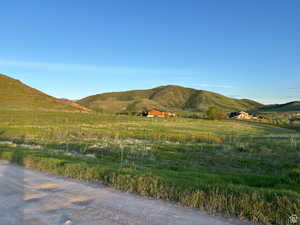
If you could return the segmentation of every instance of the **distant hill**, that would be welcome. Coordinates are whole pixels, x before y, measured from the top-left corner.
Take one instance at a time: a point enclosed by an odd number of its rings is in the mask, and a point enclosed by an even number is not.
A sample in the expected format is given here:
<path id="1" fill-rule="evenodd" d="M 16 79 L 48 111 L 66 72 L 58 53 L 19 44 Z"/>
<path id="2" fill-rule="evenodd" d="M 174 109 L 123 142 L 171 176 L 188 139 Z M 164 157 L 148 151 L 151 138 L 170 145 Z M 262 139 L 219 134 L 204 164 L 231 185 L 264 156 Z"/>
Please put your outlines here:
<path id="1" fill-rule="evenodd" d="M 42 92 L 28 86 L 17 80 L 2 74 L 0 74 L 0 109 L 9 110 L 39 111 L 56 111 L 79 112 L 87 112 L 92 111 L 76 103 L 69 100 L 64 100 L 55 98 L 48 95 Z"/>
<path id="2" fill-rule="evenodd" d="M 293 112 L 300 112 L 300 101 L 294 101 L 292 102 L 291 102 L 283 104 L 279 104 L 267 105 L 257 108 L 256 111 L 261 112 L 276 112 L 280 113 Z"/>
<path id="3" fill-rule="evenodd" d="M 183 111 L 202 112 L 206 112 L 209 107 L 215 106 L 227 112 L 253 109 L 262 105 L 261 103 L 246 99 L 237 99 L 231 98 L 212 92 L 172 85 L 168 85 L 146 90 L 137 90 L 99 94 L 87 97 L 78 101 L 78 103 L 86 107 L 97 111 L 118 112 L 128 111 L 137 112 L 148 109 L 155 108 L 161 108 L 172 111 Z"/>

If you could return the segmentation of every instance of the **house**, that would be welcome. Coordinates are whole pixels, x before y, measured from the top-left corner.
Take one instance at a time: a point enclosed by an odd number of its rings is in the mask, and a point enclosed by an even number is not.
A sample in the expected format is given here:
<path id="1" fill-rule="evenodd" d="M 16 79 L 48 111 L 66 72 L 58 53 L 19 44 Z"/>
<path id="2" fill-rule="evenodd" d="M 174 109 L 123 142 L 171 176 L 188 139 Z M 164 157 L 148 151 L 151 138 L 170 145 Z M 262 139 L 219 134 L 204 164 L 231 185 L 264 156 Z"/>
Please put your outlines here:
<path id="1" fill-rule="evenodd" d="M 244 111 L 239 111 L 241 112 L 234 112 L 230 113 L 229 118 L 240 119 L 248 120 L 253 119 L 258 119 L 257 117 L 249 113 Z"/>
<path id="2" fill-rule="evenodd" d="M 145 113 L 145 117 L 146 116 L 151 118 L 152 117 L 176 117 L 176 114 L 174 113 L 167 112 L 161 109 L 156 108 L 151 110 L 150 110 Z"/>

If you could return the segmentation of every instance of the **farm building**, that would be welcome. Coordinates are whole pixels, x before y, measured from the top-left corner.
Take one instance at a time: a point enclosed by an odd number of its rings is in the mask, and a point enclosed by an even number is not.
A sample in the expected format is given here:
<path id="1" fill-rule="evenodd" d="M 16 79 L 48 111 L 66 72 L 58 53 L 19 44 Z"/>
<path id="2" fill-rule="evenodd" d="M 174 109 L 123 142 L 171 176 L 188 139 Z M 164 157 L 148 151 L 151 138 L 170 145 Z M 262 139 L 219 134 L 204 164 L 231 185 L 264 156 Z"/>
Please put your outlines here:
<path id="1" fill-rule="evenodd" d="M 163 110 L 159 109 L 155 108 L 157 109 L 153 109 L 146 112 L 146 116 L 149 117 L 176 117 L 176 114 L 175 113 L 167 112 Z"/>
<path id="2" fill-rule="evenodd" d="M 249 113 L 244 111 L 239 111 L 241 112 L 232 112 L 229 116 L 229 118 L 240 119 L 250 120 L 251 119 L 258 119 L 258 118 Z"/>

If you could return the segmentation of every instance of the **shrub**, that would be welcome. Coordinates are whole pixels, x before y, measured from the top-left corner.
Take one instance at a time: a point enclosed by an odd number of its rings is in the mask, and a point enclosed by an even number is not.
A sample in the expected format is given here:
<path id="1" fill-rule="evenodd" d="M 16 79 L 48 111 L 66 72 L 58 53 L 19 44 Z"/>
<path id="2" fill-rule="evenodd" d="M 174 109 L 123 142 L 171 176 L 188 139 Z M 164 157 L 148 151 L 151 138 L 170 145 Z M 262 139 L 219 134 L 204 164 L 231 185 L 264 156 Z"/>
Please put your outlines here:
<path id="1" fill-rule="evenodd" d="M 207 112 L 207 118 L 211 120 L 220 120 L 225 118 L 225 116 L 222 110 L 218 108 L 214 107 L 210 107 L 208 111 Z"/>
<path id="2" fill-rule="evenodd" d="M 288 177 L 287 179 L 290 184 L 293 184 L 300 185 L 300 169 L 293 169 L 289 172 Z"/>

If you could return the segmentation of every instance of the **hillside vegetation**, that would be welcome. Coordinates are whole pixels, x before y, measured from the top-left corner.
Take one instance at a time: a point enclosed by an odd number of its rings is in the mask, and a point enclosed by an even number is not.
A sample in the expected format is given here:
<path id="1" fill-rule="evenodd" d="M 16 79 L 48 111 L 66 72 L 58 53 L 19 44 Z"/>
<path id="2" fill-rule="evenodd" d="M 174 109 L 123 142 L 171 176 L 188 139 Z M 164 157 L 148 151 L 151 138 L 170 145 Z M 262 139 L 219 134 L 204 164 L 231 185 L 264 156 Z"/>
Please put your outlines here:
<path id="1" fill-rule="evenodd" d="M 0 74 L 0 101 L 1 109 L 10 110 L 36 111 L 55 111 L 78 112 L 87 112 L 92 111 L 84 107 L 79 105 L 75 102 L 58 99 L 50 96 L 40 91 L 30 87 L 26 85 L 19 81 L 2 74 Z"/>
<path id="2" fill-rule="evenodd" d="M 260 112 L 276 112 L 280 113 L 291 112 L 299 112 L 300 114 L 300 101 L 295 101 L 291 102 L 283 104 L 276 104 L 263 106 L 258 108 L 257 111 Z"/>
<path id="3" fill-rule="evenodd" d="M 168 85 L 146 90 L 136 90 L 121 92 L 117 92 L 100 94 L 87 97 L 78 101 L 79 104 L 97 111 L 116 112 L 133 112 L 133 111 L 137 112 L 156 107 L 166 109 L 172 111 L 182 111 L 205 112 L 212 106 L 220 108 L 226 112 L 242 110 L 249 110 L 263 105 L 262 104 L 248 99 L 237 99 L 231 98 L 215 93 L 207 91 L 199 90 L 172 85 Z"/>

